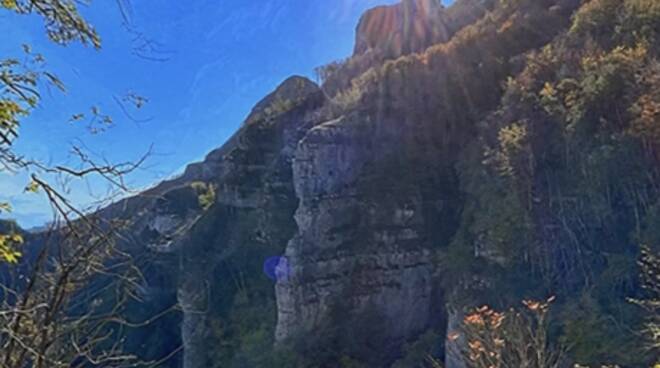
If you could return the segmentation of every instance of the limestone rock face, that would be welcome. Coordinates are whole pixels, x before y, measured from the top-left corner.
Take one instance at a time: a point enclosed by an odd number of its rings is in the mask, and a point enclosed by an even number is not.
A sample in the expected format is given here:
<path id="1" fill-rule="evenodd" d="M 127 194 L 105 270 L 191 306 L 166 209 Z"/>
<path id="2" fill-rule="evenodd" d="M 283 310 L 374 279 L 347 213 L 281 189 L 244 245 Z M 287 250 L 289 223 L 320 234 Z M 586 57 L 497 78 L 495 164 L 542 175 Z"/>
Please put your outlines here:
<path id="1" fill-rule="evenodd" d="M 361 54 L 371 49 L 388 52 L 394 55 L 400 55 L 420 51 L 433 44 L 447 41 L 450 32 L 443 20 L 444 16 L 444 9 L 439 0 L 404 0 L 396 5 L 377 7 L 366 12 L 361 19 L 357 28 L 354 54 Z"/>
<path id="2" fill-rule="evenodd" d="M 508 68 L 494 67 L 492 55 L 482 54 L 463 57 L 459 48 L 434 48 L 387 63 L 374 83 L 364 82 L 360 103 L 345 109 L 340 116 L 314 125 L 299 142 L 293 160 L 293 182 L 299 203 L 295 215 L 297 232 L 286 247 L 286 276 L 278 281 L 276 288 L 278 311 L 276 338 L 279 343 L 325 331 L 328 324 L 351 320 L 353 332 L 369 328 L 369 321 L 378 321 L 378 333 L 385 336 L 381 346 L 400 346 L 448 315 L 443 299 L 441 255 L 458 228 L 462 199 L 454 168 L 464 143 L 472 138 L 469 129 L 484 109 L 494 108 L 500 99 L 497 87 L 507 76 Z M 357 52 L 381 46 L 397 48 L 396 38 L 411 35 L 416 38 L 401 43 L 421 48 L 425 42 L 442 42 L 441 22 L 435 23 L 445 11 L 436 3 L 428 1 L 405 1 L 397 6 L 377 8 L 364 16 L 358 29 Z M 368 360 L 374 357 L 354 355 L 371 366 L 388 367 L 399 351 L 384 348 L 378 360 Z M 488 3 L 476 0 L 460 2 L 447 16 Z M 523 47 L 539 47 L 551 38 L 544 34 Z M 500 56 L 506 61 L 526 50 L 506 49 Z M 369 31 L 369 27 L 382 28 L 394 24 L 393 32 Z M 419 24 L 420 33 L 408 33 L 408 24 Z M 405 24 L 387 20 L 407 17 L 415 20 Z M 473 111 L 455 110 L 455 106 L 473 106 Z M 543 11 L 537 19 L 550 19 Z M 447 86 L 457 87 L 439 94 Z M 478 47 L 488 48 L 486 41 Z M 452 324 L 459 323 L 454 314 Z"/>
<path id="3" fill-rule="evenodd" d="M 405 135 L 414 134 L 405 121 L 369 121 L 368 117 L 353 114 L 318 125 L 310 130 L 298 145 L 293 163 L 293 177 L 299 205 L 295 215 L 298 231 L 285 250 L 289 276 L 277 282 L 278 319 L 276 337 L 279 342 L 284 342 L 300 333 L 318 330 L 340 310 L 347 311 L 347 318 L 371 314 L 377 316 L 380 333 L 387 337 L 385 343 L 394 346 L 421 333 L 442 314 L 442 307 L 437 299 L 438 291 L 434 278 L 435 267 L 432 258 L 433 242 L 440 240 L 430 235 L 428 228 L 448 214 L 440 205 L 443 192 L 429 190 L 437 179 L 422 167 L 399 166 L 398 162 L 409 162 L 411 152 L 398 145 L 391 145 L 393 140 L 406 141 Z M 420 145 L 414 152 L 420 153 L 431 148 Z M 389 357 L 385 355 L 382 361 L 372 364 L 384 364 Z"/>

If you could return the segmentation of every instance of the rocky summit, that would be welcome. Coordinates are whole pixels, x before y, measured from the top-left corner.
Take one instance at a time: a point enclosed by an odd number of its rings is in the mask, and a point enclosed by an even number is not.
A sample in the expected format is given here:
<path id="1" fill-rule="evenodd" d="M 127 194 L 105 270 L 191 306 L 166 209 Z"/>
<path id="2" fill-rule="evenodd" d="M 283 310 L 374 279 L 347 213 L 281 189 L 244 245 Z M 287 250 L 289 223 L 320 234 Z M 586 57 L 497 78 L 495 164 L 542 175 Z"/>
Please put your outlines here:
<path id="1" fill-rule="evenodd" d="M 432 44 L 447 41 L 449 32 L 443 20 L 443 6 L 435 0 L 405 0 L 398 4 L 378 7 L 368 11 L 361 19 L 356 32 L 355 54 L 361 54 L 372 49 L 388 51 L 398 55 L 422 50 Z"/>

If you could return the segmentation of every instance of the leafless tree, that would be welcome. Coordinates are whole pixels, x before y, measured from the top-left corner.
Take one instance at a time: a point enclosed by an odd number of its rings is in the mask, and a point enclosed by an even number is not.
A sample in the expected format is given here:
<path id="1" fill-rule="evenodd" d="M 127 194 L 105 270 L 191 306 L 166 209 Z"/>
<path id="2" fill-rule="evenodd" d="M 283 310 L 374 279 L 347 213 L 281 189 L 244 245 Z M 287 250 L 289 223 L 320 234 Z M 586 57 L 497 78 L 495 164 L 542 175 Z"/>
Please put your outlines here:
<path id="1" fill-rule="evenodd" d="M 121 249 L 121 231 L 131 224 L 107 218 L 94 211 L 83 210 L 70 200 L 66 188 L 56 184 L 96 177 L 122 193 L 129 191 L 124 178 L 142 166 L 149 153 L 135 161 L 116 163 L 95 156 L 81 144 L 73 145 L 70 152 L 77 162 L 73 165 L 47 163 L 18 153 L 14 147 L 23 121 L 39 104 L 44 89 L 65 90 L 64 83 L 45 68 L 45 58 L 24 44 L 24 58 L 0 58 L 0 172 L 19 173 L 29 176 L 25 195 L 42 195 L 52 208 L 53 219 L 48 229 L 37 234 L 27 234 L 17 229 L 0 227 L 0 368 L 123 367 L 157 366 L 178 352 L 174 351 L 155 361 L 143 361 L 136 354 L 127 353 L 124 331 L 145 326 L 172 310 L 167 310 L 144 321 L 132 321 L 126 317 L 128 306 L 140 299 L 136 291 L 143 278 L 130 256 Z M 0 11 L 13 13 L 17 16 L 37 16 L 43 19 L 46 33 L 52 42 L 62 45 L 77 42 L 100 49 L 100 38 L 93 27 L 80 15 L 77 8 L 87 3 L 74 0 L 1 0 Z M 73 114 L 71 121 L 87 121 L 91 132 L 100 132 L 113 123 L 111 117 L 93 106 L 88 113 Z M 133 93 L 121 99 L 114 97 L 124 113 L 133 121 L 128 109 L 129 105 L 139 109 L 147 100 Z M 0 203 L 0 211 L 11 211 L 11 203 Z M 21 245 L 29 237 L 29 246 Z"/>

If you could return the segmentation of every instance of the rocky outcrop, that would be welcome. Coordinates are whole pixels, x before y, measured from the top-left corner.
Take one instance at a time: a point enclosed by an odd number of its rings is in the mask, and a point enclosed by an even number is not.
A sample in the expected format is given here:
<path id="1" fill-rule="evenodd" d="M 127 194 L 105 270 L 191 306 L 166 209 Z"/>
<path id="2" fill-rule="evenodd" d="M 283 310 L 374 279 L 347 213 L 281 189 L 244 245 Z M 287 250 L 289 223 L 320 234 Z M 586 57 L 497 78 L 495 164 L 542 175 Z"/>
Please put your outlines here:
<path id="1" fill-rule="evenodd" d="M 369 52 L 389 58 L 422 51 L 430 46 L 446 42 L 458 31 L 467 25 L 472 24 L 493 8 L 495 2 L 491 0 L 466 0 L 458 1 L 448 8 L 444 7 L 440 0 L 403 0 L 397 4 L 376 7 L 367 11 L 361 18 L 357 26 L 354 50 L 354 58 Z"/>
<path id="2" fill-rule="evenodd" d="M 216 168 L 215 177 L 211 183 L 215 189 L 216 202 L 180 240 L 185 245 L 181 255 L 182 274 L 178 289 L 179 302 L 183 308 L 182 339 L 184 346 L 184 368 L 207 367 L 211 365 L 213 350 L 209 344 L 217 331 L 210 330 L 211 322 L 216 316 L 212 301 L 222 296 L 224 285 L 219 285 L 216 277 L 226 271 L 221 267 L 231 265 L 244 249 L 259 246 L 269 248 L 273 254 L 282 253 L 285 242 L 293 235 L 294 227 L 292 216 L 296 202 L 293 193 L 293 183 L 290 169 L 293 146 L 312 123 L 315 109 L 322 105 L 323 96 L 317 86 L 305 78 L 294 77 L 287 80 L 274 92 L 257 105 L 239 133 L 228 143 L 232 146 L 212 152 L 200 166 L 205 173 L 204 166 L 212 165 Z M 263 259 L 250 260 L 260 265 Z"/>
<path id="3" fill-rule="evenodd" d="M 465 344 L 465 339 L 460 334 L 460 329 L 463 322 L 463 316 L 461 312 L 452 308 L 448 308 L 447 319 L 447 337 L 445 343 L 445 368 L 465 368 L 465 364 L 462 360 L 462 354 Z"/>
<path id="4" fill-rule="evenodd" d="M 442 211 L 428 208 L 436 204 L 442 194 L 430 195 L 415 183 L 407 181 L 424 176 L 391 164 L 391 160 L 403 159 L 397 146 L 387 144 L 395 133 L 406 134 L 402 125 L 387 133 L 382 127 L 386 122 L 371 123 L 358 116 L 351 116 L 324 123 L 310 130 L 298 145 L 293 165 L 294 181 L 300 203 L 295 216 L 299 232 L 289 243 L 285 253 L 289 269 L 289 277 L 277 283 L 278 312 L 277 339 L 281 341 L 320 328 L 339 302 L 353 314 L 376 312 L 382 319 L 381 331 L 394 346 L 425 330 L 441 313 L 441 308 L 434 299 L 433 264 L 431 255 L 432 241 L 426 230 L 429 225 L 441 219 Z M 399 169 L 399 176 L 394 184 L 392 178 Z"/>
<path id="5" fill-rule="evenodd" d="M 450 33 L 447 27 L 443 21 L 444 9 L 439 0 L 403 0 L 401 3 L 389 6 L 380 6 L 366 12 L 362 17 L 357 27 L 354 54 L 361 54 L 374 49 L 396 55 L 402 55 L 407 53 L 420 51 L 433 44 L 447 41 Z"/>
<path id="6" fill-rule="evenodd" d="M 444 329 L 437 322 L 448 315 L 442 298 L 440 264 L 436 260 L 453 236 L 463 202 L 453 166 L 479 116 L 495 106 L 499 102 L 498 86 L 516 65 L 496 64 L 495 60 L 508 60 L 551 39 L 552 33 L 527 38 L 528 43 L 504 49 L 493 46 L 517 37 L 525 26 L 502 31 L 497 23 L 484 22 L 483 28 L 470 30 L 456 37 L 474 40 L 480 53 L 468 54 L 459 41 L 396 60 L 373 73 L 361 86 L 362 99 L 345 110 L 340 117 L 317 125 L 307 132 L 297 147 L 293 163 L 293 178 L 299 205 L 295 215 L 298 231 L 285 250 L 287 277 L 277 282 L 278 320 L 276 339 L 282 343 L 297 336 L 323 332 L 326 321 L 338 318 L 336 310 L 348 310 L 350 315 L 376 313 L 380 331 L 395 348 L 430 327 Z M 397 41 L 414 48 L 394 51 L 406 53 L 428 42 L 443 41 L 443 36 L 432 23 L 442 17 L 442 8 L 432 2 L 405 1 L 398 5 L 376 9 L 364 16 L 358 31 L 357 53 L 375 47 L 397 47 Z M 553 4 L 543 4 L 528 22 L 561 20 L 562 16 L 545 16 Z M 399 352 L 394 348 L 383 354 L 380 361 L 370 361 L 370 357 L 359 357 L 374 366 L 387 366 Z M 415 40 L 402 38 L 410 24 L 428 33 L 410 34 Z M 397 23 L 390 19 L 416 18 L 412 23 Z M 451 13 L 468 8 L 478 2 L 462 2 L 463 9 L 453 9 Z M 456 111 L 455 106 L 472 106 L 472 111 Z M 506 22 L 509 15 L 503 12 L 499 21 Z M 483 32 L 483 40 L 474 36 L 475 32 Z M 562 9 L 569 15 L 573 4 Z M 450 314 L 453 325 L 457 323 L 455 314 Z"/>
<path id="7" fill-rule="evenodd" d="M 215 337 L 211 325 L 218 315 L 213 305 L 218 298 L 233 298 L 227 294 L 226 280 L 220 282 L 217 277 L 232 277 L 226 269 L 243 264 L 245 253 L 259 249 L 270 254 L 282 254 L 287 241 L 293 236 L 295 229 L 293 214 L 297 203 L 294 193 L 291 163 L 296 144 L 317 119 L 317 111 L 324 103 L 324 96 L 317 85 L 305 78 L 295 76 L 286 80 L 272 93 L 257 104 L 238 132 L 221 147 L 208 154 L 204 161 L 189 165 L 181 176 L 161 183 L 138 196 L 125 199 L 98 212 L 100 216 L 125 220 L 131 224 L 124 232 L 124 248 L 133 254 L 141 267 L 145 270 L 145 283 L 141 289 L 143 298 L 151 305 L 165 306 L 177 302 L 182 312 L 180 319 L 180 342 L 183 346 L 183 368 L 211 367 L 213 351 L 211 343 Z M 260 270 L 263 259 L 249 259 L 251 270 Z M 164 328 L 157 323 L 149 329 L 156 330 Z M 166 336 L 155 336 L 156 340 L 167 340 Z M 173 323 L 171 318 L 163 323 Z"/>

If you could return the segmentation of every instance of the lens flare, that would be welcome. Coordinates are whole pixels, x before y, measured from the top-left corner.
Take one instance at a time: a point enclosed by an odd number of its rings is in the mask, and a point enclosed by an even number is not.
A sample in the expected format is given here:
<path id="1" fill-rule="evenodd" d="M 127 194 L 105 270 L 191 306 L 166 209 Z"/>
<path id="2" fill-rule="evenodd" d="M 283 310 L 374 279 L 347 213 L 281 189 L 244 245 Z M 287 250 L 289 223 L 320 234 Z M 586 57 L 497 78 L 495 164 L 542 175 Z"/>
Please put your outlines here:
<path id="1" fill-rule="evenodd" d="M 279 282 L 287 281 L 290 275 L 290 267 L 289 262 L 287 258 L 283 256 L 275 256 L 267 258 L 264 262 L 263 267 L 263 271 L 266 276 L 270 279 L 274 281 Z"/>

